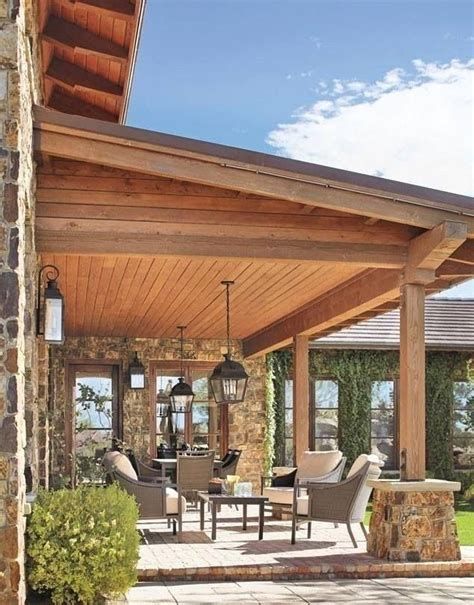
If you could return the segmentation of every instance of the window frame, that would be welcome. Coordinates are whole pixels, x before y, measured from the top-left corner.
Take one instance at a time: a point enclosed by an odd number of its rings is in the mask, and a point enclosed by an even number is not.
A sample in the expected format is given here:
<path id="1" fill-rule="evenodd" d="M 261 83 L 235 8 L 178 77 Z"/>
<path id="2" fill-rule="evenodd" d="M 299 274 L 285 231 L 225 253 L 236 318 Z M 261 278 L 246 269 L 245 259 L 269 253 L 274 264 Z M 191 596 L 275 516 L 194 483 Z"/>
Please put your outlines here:
<path id="1" fill-rule="evenodd" d="M 370 406 L 369 431 L 369 451 L 372 452 L 372 439 L 377 438 L 372 435 L 372 412 L 380 408 L 374 408 L 372 404 L 372 386 L 374 383 L 387 382 L 393 382 L 393 436 L 394 448 L 393 452 L 394 466 L 384 466 L 382 470 L 394 471 L 398 471 L 400 466 L 399 453 L 399 398 L 400 394 L 399 381 L 399 376 L 390 376 L 377 380 L 371 380 Z"/>
<path id="2" fill-rule="evenodd" d="M 93 372 L 96 368 L 98 372 L 105 367 L 111 367 L 112 381 L 112 433 L 121 441 L 123 437 L 123 400 L 122 377 L 122 367 L 119 360 L 103 359 L 84 359 L 70 359 L 65 362 L 65 383 L 66 394 L 65 417 L 65 440 L 66 460 L 65 464 L 66 472 L 71 478 L 71 484 L 75 486 L 75 451 L 76 417 L 75 413 L 76 403 L 73 396 L 76 372 Z"/>
<path id="3" fill-rule="evenodd" d="M 156 458 L 156 437 L 158 433 L 156 431 L 156 382 L 159 370 L 176 370 L 180 371 L 181 363 L 179 360 L 153 360 L 149 362 L 149 385 L 150 437 L 149 452 L 151 459 Z M 215 404 L 220 406 L 221 410 L 220 451 L 216 453 L 222 457 L 228 450 L 229 436 L 229 423 L 228 404 Z M 192 360 L 186 360 L 182 363 L 185 382 L 191 384 L 193 370 L 212 371 L 217 362 L 208 362 Z M 192 443 L 192 424 L 189 420 L 192 416 L 192 412 L 185 415 L 185 422 L 184 437 L 187 443 Z"/>
<path id="4" fill-rule="evenodd" d="M 465 408 L 461 408 L 456 406 L 455 390 L 455 383 L 469 384 L 470 381 L 466 378 L 467 379 L 460 379 L 452 380 L 452 402 L 451 411 L 450 434 L 450 442 L 452 455 L 453 459 L 452 463 L 453 465 L 454 471 L 465 472 L 469 472 L 474 470 L 474 465 L 464 466 L 456 466 L 455 461 L 454 452 L 455 442 L 455 431 L 456 415 L 456 411 L 465 411 Z M 470 432 L 474 434 L 474 431 L 470 431 Z"/>
<path id="5" fill-rule="evenodd" d="M 316 382 L 327 381 L 336 383 L 338 391 L 337 402 L 337 408 L 318 408 L 321 409 L 337 409 L 337 428 L 336 447 L 339 448 L 340 436 L 339 415 L 340 403 L 339 382 L 333 375 L 322 375 L 324 376 L 312 377 L 310 379 L 310 399 L 309 404 L 310 408 L 309 413 L 309 421 L 310 425 L 309 430 L 309 443 L 311 444 L 315 451 L 324 451 L 316 449 L 316 439 L 323 439 L 316 436 L 316 408 L 317 410 L 316 401 Z"/>

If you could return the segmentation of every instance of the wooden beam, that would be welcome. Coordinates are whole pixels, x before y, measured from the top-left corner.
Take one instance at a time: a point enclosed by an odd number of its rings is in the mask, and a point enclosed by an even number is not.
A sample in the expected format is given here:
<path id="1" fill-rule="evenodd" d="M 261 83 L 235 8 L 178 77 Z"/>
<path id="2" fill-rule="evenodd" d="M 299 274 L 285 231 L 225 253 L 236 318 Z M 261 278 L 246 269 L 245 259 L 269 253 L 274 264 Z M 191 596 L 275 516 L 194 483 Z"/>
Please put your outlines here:
<path id="1" fill-rule="evenodd" d="M 307 336 L 297 335 L 293 337 L 293 437 L 294 465 L 300 465 L 304 452 L 310 449 L 309 438 L 309 408 L 310 404 L 309 397 L 309 341 Z"/>
<path id="2" fill-rule="evenodd" d="M 458 277 L 456 276 L 474 277 L 474 266 L 469 264 L 461 263 L 450 260 L 446 260 L 448 261 L 443 262 L 440 266 L 436 271 L 436 276 L 439 277 Z"/>
<path id="3" fill-rule="evenodd" d="M 399 417 L 399 437 L 401 457 L 401 480 L 420 481 L 425 479 L 425 358 L 424 317 L 425 291 L 423 285 L 405 284 L 401 290 L 400 325 L 400 394 Z"/>
<path id="4" fill-rule="evenodd" d="M 41 36 L 44 40 L 61 48 L 72 49 L 75 53 L 79 53 L 101 57 L 124 64 L 127 62 L 128 54 L 128 49 L 98 36 L 87 30 L 75 24 L 55 16 L 51 14 Z"/>
<path id="5" fill-rule="evenodd" d="M 232 237 L 228 234 L 220 236 L 192 235 L 188 225 L 176 226 L 169 224 L 168 232 L 173 235 L 162 234 L 165 230 L 147 223 L 141 224 L 142 229 L 131 230 L 124 221 L 92 221 L 98 224 L 93 230 L 88 220 L 84 226 L 79 219 L 75 221 L 37 218 L 37 238 L 38 250 L 43 252 L 77 254 L 104 254 L 108 255 L 189 257 L 249 259 L 276 262 L 350 264 L 355 266 L 396 267 L 403 266 L 405 254 L 403 249 L 397 246 L 386 246 L 374 244 L 347 244 L 343 247 L 338 243 L 280 239 L 261 237 L 257 239 Z M 206 227 L 202 233 L 211 232 Z"/>
<path id="6" fill-rule="evenodd" d="M 128 0 L 61 0 L 61 3 L 68 5 L 74 4 L 77 8 L 85 9 L 89 12 L 93 12 L 99 14 L 131 22 L 134 20 L 135 9 L 135 5 Z"/>
<path id="7" fill-rule="evenodd" d="M 445 221 L 429 231 L 422 234 L 410 241 L 409 245 L 408 266 L 421 270 L 434 271 L 458 249 L 467 237 L 467 225 L 461 222 Z"/>
<path id="8" fill-rule="evenodd" d="M 250 357 L 262 354 L 290 344 L 294 334 L 314 335 L 328 328 L 333 327 L 348 319 L 353 318 L 369 310 L 374 309 L 387 302 L 397 298 L 399 293 L 399 270 L 381 270 L 366 271 L 363 276 L 348 282 L 317 299 L 310 304 L 282 318 L 278 321 L 244 340 L 243 344 L 244 356 Z"/>
<path id="9" fill-rule="evenodd" d="M 65 113 L 81 115 L 105 121 L 114 122 L 118 120 L 117 115 L 110 113 L 99 107 L 86 102 L 83 100 L 73 96 L 68 95 L 65 91 L 61 91 L 56 89 L 49 101 L 50 106 L 60 111 Z"/>
<path id="10" fill-rule="evenodd" d="M 123 87 L 108 80 L 99 75 L 95 74 L 80 67 L 72 63 L 63 60 L 54 56 L 46 72 L 45 77 L 65 88 L 71 92 L 80 91 L 86 91 L 97 92 L 115 99 L 123 95 Z"/>
<path id="11" fill-rule="evenodd" d="M 359 189 L 298 173 L 293 171 L 258 165 L 257 161 L 276 163 L 275 158 L 244 152 L 242 160 L 219 157 L 219 151 L 225 156 L 237 155 L 237 151 L 205 143 L 131 129 L 127 130 L 101 127 L 83 122 L 67 122 L 65 118 L 54 117 L 54 123 L 40 110 L 36 110 L 36 130 L 35 149 L 57 156 L 165 177 L 233 189 L 265 196 L 274 197 L 317 207 L 329 208 L 364 216 L 368 216 L 425 228 L 432 228 L 440 223 L 453 217 L 454 211 L 431 207 L 427 204 L 413 203 L 410 197 L 402 194 L 396 197 Z M 474 238 L 474 216 L 466 216 L 462 217 L 469 226 L 469 232 Z M 250 155 L 256 164 L 248 163 Z M 210 155 L 211 148 L 217 155 Z"/>
<path id="12" fill-rule="evenodd" d="M 467 264 L 474 265 L 474 240 L 470 240 L 465 242 L 451 255 L 450 260 L 458 262 Z"/>

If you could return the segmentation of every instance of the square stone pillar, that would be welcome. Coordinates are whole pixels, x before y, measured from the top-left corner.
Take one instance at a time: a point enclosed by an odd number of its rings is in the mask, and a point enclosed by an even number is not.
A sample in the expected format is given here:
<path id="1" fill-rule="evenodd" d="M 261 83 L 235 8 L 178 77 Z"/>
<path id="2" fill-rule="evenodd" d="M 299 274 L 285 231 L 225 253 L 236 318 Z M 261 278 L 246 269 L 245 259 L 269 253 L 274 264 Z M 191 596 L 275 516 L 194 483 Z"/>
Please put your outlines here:
<path id="1" fill-rule="evenodd" d="M 460 549 L 454 514 L 454 491 L 459 491 L 461 487 L 459 482 L 436 480 L 432 479 L 421 482 L 404 482 L 385 480 L 369 480 L 368 484 L 374 488 L 374 492 L 367 548 L 370 555 L 392 561 L 420 562 L 433 561 L 455 561 L 461 558 Z"/>

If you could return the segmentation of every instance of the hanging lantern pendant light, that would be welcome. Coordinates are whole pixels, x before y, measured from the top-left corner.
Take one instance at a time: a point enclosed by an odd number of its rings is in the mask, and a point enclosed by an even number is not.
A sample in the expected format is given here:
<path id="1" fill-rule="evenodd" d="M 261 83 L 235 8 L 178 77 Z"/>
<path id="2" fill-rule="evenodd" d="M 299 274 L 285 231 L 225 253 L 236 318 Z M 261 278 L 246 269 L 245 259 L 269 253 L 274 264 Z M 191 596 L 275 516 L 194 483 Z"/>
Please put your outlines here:
<path id="1" fill-rule="evenodd" d="M 194 395 L 191 386 L 184 381 L 183 359 L 184 361 L 184 332 L 185 326 L 177 326 L 180 331 L 181 347 L 181 374 L 176 385 L 174 385 L 170 393 L 171 411 L 175 413 L 187 413 L 191 412 Z"/>
<path id="2" fill-rule="evenodd" d="M 217 365 L 214 369 L 210 379 L 211 388 L 215 400 L 217 404 L 235 403 L 240 403 L 244 401 L 249 377 L 244 368 L 241 364 L 231 359 L 230 319 L 230 287 L 235 282 L 231 281 L 223 281 L 222 284 L 226 289 L 226 310 L 227 332 L 227 352 L 224 356 L 224 361 Z"/>

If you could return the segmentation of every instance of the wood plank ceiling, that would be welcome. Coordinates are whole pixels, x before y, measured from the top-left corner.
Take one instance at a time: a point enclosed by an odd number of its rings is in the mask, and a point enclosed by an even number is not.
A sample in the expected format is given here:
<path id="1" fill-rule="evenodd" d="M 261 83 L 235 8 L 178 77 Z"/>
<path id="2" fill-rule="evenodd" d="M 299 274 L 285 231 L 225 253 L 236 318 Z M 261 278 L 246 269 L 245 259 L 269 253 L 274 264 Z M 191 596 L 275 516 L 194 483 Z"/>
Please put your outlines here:
<path id="1" fill-rule="evenodd" d="M 66 235 L 93 231 L 97 240 L 103 233 L 114 232 L 120 241 L 120 232 L 143 232 L 144 226 L 157 240 L 165 234 L 183 235 L 210 232 L 226 236 L 236 229 L 242 238 L 269 235 L 275 239 L 291 236 L 308 242 L 318 238 L 341 243 L 368 242 L 390 244 L 401 251 L 420 229 L 379 220 L 375 226 L 360 216 L 227 190 L 50 157 L 42 157 L 38 168 L 37 181 L 37 236 L 43 263 L 54 263 L 61 271 L 61 287 L 67 300 L 66 329 L 68 335 L 97 335 L 149 337 L 171 337 L 177 335 L 176 325 L 188 325 L 187 336 L 196 338 L 225 337 L 225 303 L 221 280 L 232 279 L 236 281 L 232 294 L 232 332 L 234 337 L 243 338 L 363 274 L 367 268 L 348 263 L 329 264 L 255 260 L 251 259 L 180 257 L 117 254 L 113 255 L 61 253 L 48 251 L 55 234 Z"/>
<path id="2" fill-rule="evenodd" d="M 65 113 L 75 114 L 112 122 L 123 122 L 127 107 L 129 90 L 133 72 L 134 60 L 139 37 L 143 6 L 142 0 L 39 0 L 39 26 L 41 34 L 41 49 L 43 72 L 43 93 L 45 106 L 53 108 Z"/>

